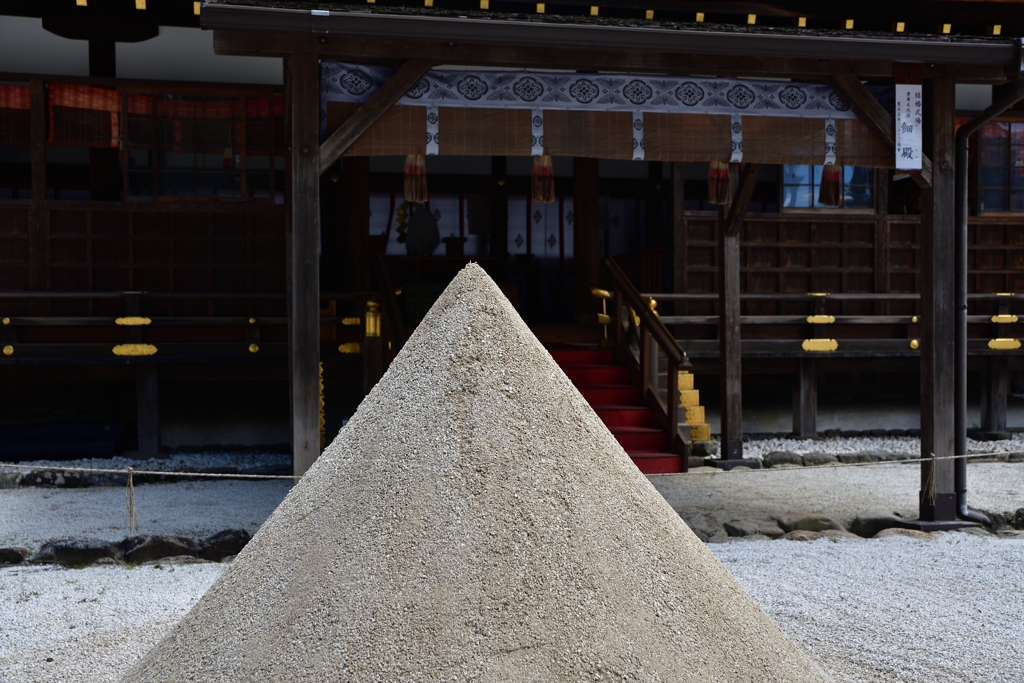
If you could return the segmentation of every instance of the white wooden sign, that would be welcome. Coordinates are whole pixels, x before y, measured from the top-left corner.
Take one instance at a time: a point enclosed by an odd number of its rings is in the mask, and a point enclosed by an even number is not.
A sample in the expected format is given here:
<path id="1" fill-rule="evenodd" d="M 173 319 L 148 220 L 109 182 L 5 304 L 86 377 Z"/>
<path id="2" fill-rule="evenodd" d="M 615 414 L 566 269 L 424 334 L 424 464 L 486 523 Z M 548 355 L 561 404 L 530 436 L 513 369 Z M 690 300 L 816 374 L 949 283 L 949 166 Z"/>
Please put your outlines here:
<path id="1" fill-rule="evenodd" d="M 922 171 L 923 116 L 922 95 L 922 84 L 902 84 L 896 83 L 895 88 L 895 168 L 899 171 Z"/>

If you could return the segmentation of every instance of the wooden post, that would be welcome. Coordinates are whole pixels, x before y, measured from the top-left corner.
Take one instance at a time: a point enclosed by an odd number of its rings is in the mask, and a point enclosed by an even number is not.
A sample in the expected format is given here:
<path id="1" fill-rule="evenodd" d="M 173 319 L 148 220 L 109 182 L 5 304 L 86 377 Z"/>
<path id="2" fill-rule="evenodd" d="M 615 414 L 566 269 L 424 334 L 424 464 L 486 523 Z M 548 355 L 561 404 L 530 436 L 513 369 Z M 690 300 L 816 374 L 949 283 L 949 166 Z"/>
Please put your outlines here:
<path id="1" fill-rule="evenodd" d="M 151 363 L 136 365 L 136 395 L 138 448 L 140 455 L 154 457 L 160 454 L 160 411 L 158 365 Z"/>
<path id="2" fill-rule="evenodd" d="M 989 433 L 998 433 L 1002 434 L 1007 432 L 1007 402 L 1008 362 L 1006 356 L 992 356 L 987 361 L 987 367 L 983 380 L 981 400 L 981 431 Z"/>
<path id="3" fill-rule="evenodd" d="M 319 62 L 316 54 L 292 54 L 289 59 L 286 85 L 290 111 L 290 225 L 291 229 L 289 295 L 289 338 L 292 428 L 293 470 L 296 477 L 304 474 L 319 455 L 319 137 Z"/>
<path id="4" fill-rule="evenodd" d="M 574 215 L 573 232 L 574 241 L 573 248 L 574 311 L 576 324 L 583 325 L 592 325 L 595 319 L 593 299 L 589 291 L 590 287 L 600 286 L 600 240 L 599 219 L 600 215 L 599 192 L 599 167 L 597 159 L 587 158 L 574 158 L 573 163 L 574 178 L 573 189 L 573 211 Z"/>
<path id="5" fill-rule="evenodd" d="M 920 521 L 925 522 L 951 522 L 956 520 L 953 460 L 934 461 L 930 458 L 944 458 L 954 455 L 954 307 L 954 132 L 954 83 L 948 79 L 934 79 L 925 90 L 926 125 L 925 144 L 933 162 L 932 184 L 922 189 L 921 242 L 922 315 L 921 330 L 921 457 L 930 459 L 921 464 Z"/>
<path id="6" fill-rule="evenodd" d="M 31 201 L 29 228 L 29 280 L 31 289 L 38 291 L 47 289 L 48 245 L 46 225 L 47 221 L 45 204 L 46 194 L 46 127 L 47 115 L 46 92 L 42 81 L 30 81 L 30 107 Z M 43 303 L 31 302 L 31 315 L 43 315 Z"/>
<path id="7" fill-rule="evenodd" d="M 369 290 L 369 223 L 370 219 L 369 200 L 369 157 L 346 157 L 343 162 L 342 182 L 344 225 L 344 237 L 341 245 L 344 263 L 340 264 L 346 272 L 341 280 L 350 291 L 360 292 Z"/>
<path id="8" fill-rule="evenodd" d="M 807 437 L 816 435 L 817 382 L 816 369 L 814 360 L 809 358 L 800 358 L 798 362 L 798 373 L 793 386 L 793 435 Z"/>
<path id="9" fill-rule="evenodd" d="M 725 205 L 719 205 L 718 235 L 719 259 L 717 276 L 719 299 L 719 349 L 721 457 L 725 460 L 743 460 L 742 429 L 742 388 L 740 310 L 740 255 L 738 231 L 731 234 L 728 229 Z"/>
<path id="10" fill-rule="evenodd" d="M 492 160 L 492 174 L 488 206 L 489 218 L 489 255 L 496 259 L 494 277 L 499 282 L 505 282 L 507 278 L 507 263 L 509 258 L 508 245 L 508 207 L 507 158 L 503 156 L 494 156 Z"/>
<path id="11" fill-rule="evenodd" d="M 672 197 L 671 205 L 672 219 L 673 287 L 673 291 L 677 293 L 686 292 L 687 250 L 687 237 L 686 232 L 684 179 L 685 165 L 680 162 L 672 162 L 671 167 Z M 681 302 L 676 302 L 673 307 L 673 314 L 678 315 L 685 315 L 685 304 Z"/>

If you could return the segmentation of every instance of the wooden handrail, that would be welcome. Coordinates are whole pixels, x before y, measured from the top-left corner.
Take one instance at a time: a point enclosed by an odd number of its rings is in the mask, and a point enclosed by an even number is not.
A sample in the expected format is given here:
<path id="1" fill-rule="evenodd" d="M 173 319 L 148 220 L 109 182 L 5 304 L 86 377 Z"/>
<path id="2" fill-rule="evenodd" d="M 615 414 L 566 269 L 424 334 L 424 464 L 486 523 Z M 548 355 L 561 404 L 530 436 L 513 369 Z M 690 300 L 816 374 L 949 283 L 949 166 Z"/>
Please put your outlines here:
<path id="1" fill-rule="evenodd" d="M 614 258 L 610 257 L 605 260 L 604 264 L 625 301 L 636 313 L 640 319 L 642 324 L 669 359 L 682 365 L 689 364 L 686 355 L 674 337 L 661 320 L 659 316 L 652 311 L 647 303 L 618 265 Z"/>

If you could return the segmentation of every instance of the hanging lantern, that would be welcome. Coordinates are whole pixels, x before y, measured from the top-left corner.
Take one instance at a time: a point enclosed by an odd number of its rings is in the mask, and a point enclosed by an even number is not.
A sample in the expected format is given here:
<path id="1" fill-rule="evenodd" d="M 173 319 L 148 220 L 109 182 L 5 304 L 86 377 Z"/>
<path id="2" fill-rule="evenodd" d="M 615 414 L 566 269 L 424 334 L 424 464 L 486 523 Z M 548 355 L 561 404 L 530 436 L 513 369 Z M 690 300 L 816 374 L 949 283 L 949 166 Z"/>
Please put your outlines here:
<path id="1" fill-rule="evenodd" d="M 728 204 L 731 200 L 731 182 L 729 166 L 728 162 L 716 161 L 711 161 L 710 164 L 708 178 L 708 201 L 718 204 Z"/>
<path id="2" fill-rule="evenodd" d="M 839 207 L 843 205 L 842 182 L 843 167 L 837 164 L 823 166 L 821 179 L 819 187 L 818 203 L 825 206 Z"/>
<path id="3" fill-rule="evenodd" d="M 532 173 L 531 194 L 532 201 L 542 203 L 553 203 L 555 200 L 555 190 L 551 155 L 546 155 L 535 156 Z"/>
<path id="4" fill-rule="evenodd" d="M 426 202 L 429 198 L 427 186 L 425 163 L 425 155 L 410 154 L 406 157 L 404 169 L 404 197 L 407 202 L 422 203 Z"/>

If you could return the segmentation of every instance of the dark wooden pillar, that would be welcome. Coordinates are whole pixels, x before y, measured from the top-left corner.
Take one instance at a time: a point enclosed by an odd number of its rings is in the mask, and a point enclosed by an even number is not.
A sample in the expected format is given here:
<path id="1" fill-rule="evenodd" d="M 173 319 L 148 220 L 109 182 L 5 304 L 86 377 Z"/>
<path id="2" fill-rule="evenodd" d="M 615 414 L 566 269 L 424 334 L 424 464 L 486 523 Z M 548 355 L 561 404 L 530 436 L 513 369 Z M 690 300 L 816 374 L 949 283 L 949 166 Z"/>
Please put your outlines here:
<path id="1" fill-rule="evenodd" d="M 319 138 L 319 63 L 316 55 L 294 54 L 289 58 L 286 85 L 290 111 L 290 169 L 289 330 L 292 442 L 294 475 L 302 476 L 319 456 Z"/>
<path id="2" fill-rule="evenodd" d="M 119 150 L 112 148 L 89 148 L 89 177 L 90 197 L 91 201 L 118 201 L 121 187 Z M 116 78 L 116 42 L 108 39 L 94 39 L 88 41 L 89 73 L 90 77 Z M 121 126 L 126 126 L 128 122 L 124 121 Z"/>
<path id="3" fill-rule="evenodd" d="M 798 360 L 798 372 L 794 381 L 793 392 L 793 435 L 798 436 L 815 436 L 817 432 L 816 423 L 817 393 L 817 377 L 814 359 L 802 358 Z"/>
<path id="4" fill-rule="evenodd" d="M 31 112 L 30 135 L 31 171 L 31 203 L 29 227 L 29 278 L 31 290 L 42 290 L 47 288 L 47 275 L 48 265 L 45 200 L 46 194 L 46 115 L 47 107 L 45 87 L 43 81 L 30 81 L 30 102 Z M 43 315 L 42 303 L 33 302 L 30 307 L 33 315 Z"/>
<path id="5" fill-rule="evenodd" d="M 488 204 L 489 226 L 489 253 L 496 261 L 494 276 L 499 283 L 507 280 L 507 264 L 509 256 L 508 247 L 508 200 L 507 169 L 507 158 L 503 156 L 494 156 L 492 160 L 492 184 Z"/>
<path id="6" fill-rule="evenodd" d="M 342 280 L 349 291 L 367 291 L 369 287 L 369 227 L 370 223 L 369 198 L 369 157 L 346 157 L 343 161 L 342 183 L 344 224 L 344 235 L 342 249 L 344 263 L 335 265 L 342 265 L 346 271 Z"/>
<path id="7" fill-rule="evenodd" d="M 981 398 L 981 431 L 989 433 L 1007 433 L 1007 404 L 1008 362 L 1006 356 L 992 356 L 987 361 L 987 366 L 983 379 Z"/>
<path id="8" fill-rule="evenodd" d="M 686 292 L 687 249 L 686 236 L 684 176 L 685 166 L 680 162 L 672 162 L 671 167 L 672 199 L 671 203 L 672 219 L 673 289 L 677 293 Z M 685 315 L 683 304 L 677 302 L 673 312 L 677 315 Z"/>
<path id="9" fill-rule="evenodd" d="M 734 231 L 728 230 L 725 205 L 719 205 L 718 244 L 719 260 L 717 273 L 719 300 L 719 352 L 721 457 L 725 460 L 739 460 L 743 459 L 742 434 L 742 381 L 740 315 L 740 263 L 739 230 Z"/>
<path id="10" fill-rule="evenodd" d="M 574 218 L 573 227 L 574 311 L 576 324 L 594 324 L 596 308 L 589 289 L 600 285 L 600 240 L 599 219 L 600 215 L 599 192 L 599 164 L 597 159 L 587 158 L 573 158 L 573 208 Z"/>
<path id="11" fill-rule="evenodd" d="M 926 124 L 924 146 L 933 163 L 932 185 L 922 191 L 921 242 L 922 319 L 921 326 L 921 457 L 930 459 L 921 464 L 920 518 L 922 522 L 942 522 L 956 520 L 954 484 L 954 460 L 930 460 L 949 457 L 954 454 L 954 243 L 954 83 L 948 79 L 933 79 L 930 88 L 925 88 Z"/>
<path id="12" fill-rule="evenodd" d="M 151 363 L 136 365 L 136 392 L 138 448 L 140 455 L 154 457 L 160 454 L 160 410 L 158 365 Z"/>

